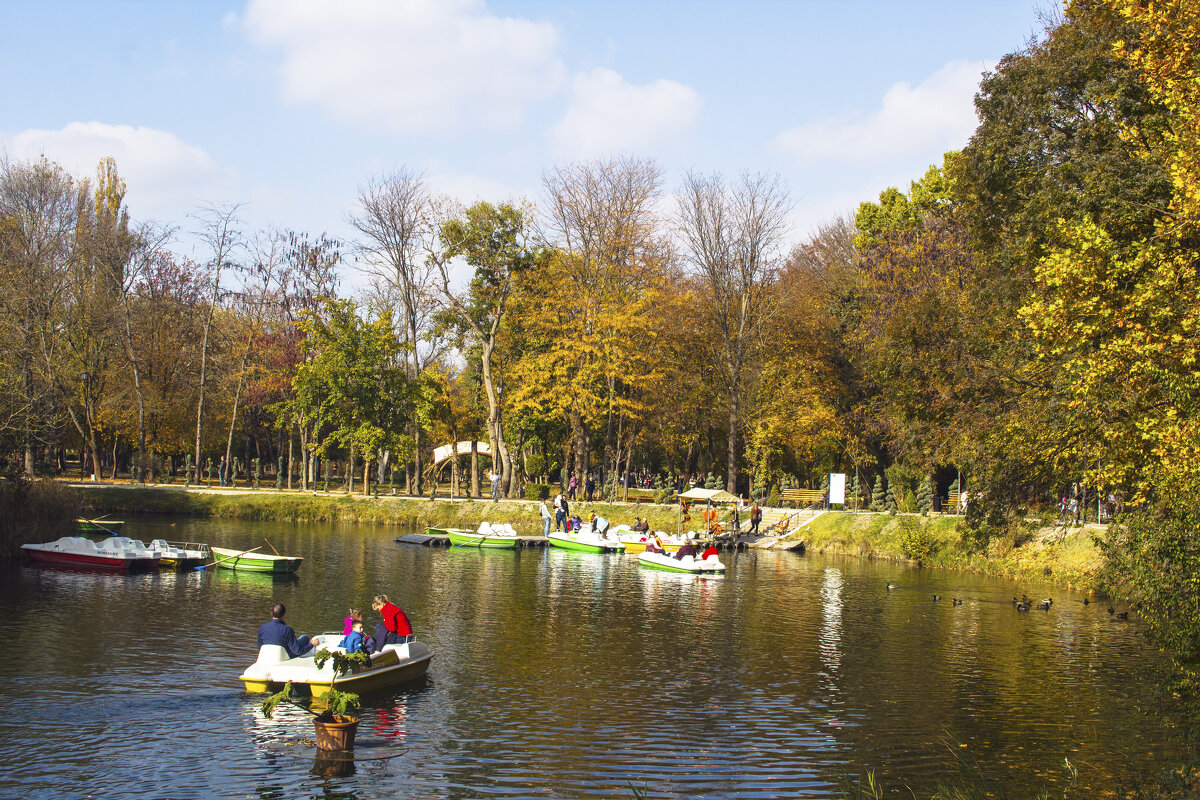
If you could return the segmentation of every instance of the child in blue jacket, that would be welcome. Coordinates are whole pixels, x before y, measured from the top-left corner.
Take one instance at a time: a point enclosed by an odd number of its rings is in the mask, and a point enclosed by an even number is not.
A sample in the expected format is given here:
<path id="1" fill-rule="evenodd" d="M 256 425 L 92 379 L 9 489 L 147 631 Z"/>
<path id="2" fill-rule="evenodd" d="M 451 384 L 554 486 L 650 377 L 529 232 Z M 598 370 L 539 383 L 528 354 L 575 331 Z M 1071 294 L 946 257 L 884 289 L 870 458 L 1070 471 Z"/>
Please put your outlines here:
<path id="1" fill-rule="evenodd" d="M 370 653 L 368 646 L 368 641 L 364 631 L 364 625 L 361 619 L 353 620 L 351 632 L 342 638 L 338 646 L 344 648 L 347 654 L 351 654 L 359 652 Z"/>

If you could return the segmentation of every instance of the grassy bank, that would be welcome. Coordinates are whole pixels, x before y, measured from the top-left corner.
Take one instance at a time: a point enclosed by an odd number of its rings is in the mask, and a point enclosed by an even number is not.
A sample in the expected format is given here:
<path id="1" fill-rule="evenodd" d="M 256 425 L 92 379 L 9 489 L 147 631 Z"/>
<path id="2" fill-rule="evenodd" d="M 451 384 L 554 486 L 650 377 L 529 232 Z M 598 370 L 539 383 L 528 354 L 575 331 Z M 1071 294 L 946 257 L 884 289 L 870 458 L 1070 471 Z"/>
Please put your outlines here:
<path id="1" fill-rule="evenodd" d="M 963 570 L 1021 578 L 1035 578 L 1067 587 L 1093 589 L 1101 555 L 1092 540 L 1094 528 L 1052 528 L 995 538 L 984 547 L 965 545 L 959 517 L 828 513 L 790 535 L 789 540 L 802 540 L 812 551 L 891 560 L 927 567 Z M 331 522 L 377 525 L 434 525 L 475 529 L 481 521 L 511 523 L 520 533 L 532 535 L 541 531 L 537 502 L 505 500 L 495 503 L 487 500 L 459 501 L 276 492 L 272 490 L 244 493 L 114 485 L 103 487 L 83 487 L 75 490 L 90 513 L 118 515 L 165 514 L 266 521 Z M 635 515 L 648 518 L 654 529 L 675 531 L 678 510 L 673 506 L 575 503 L 571 511 L 584 515 L 592 510 L 616 524 L 633 522 Z"/>
<path id="2" fill-rule="evenodd" d="M 77 494 L 56 482 L 47 480 L 28 481 L 24 480 L 0 480 L 0 557 L 10 558 L 19 555 L 21 544 L 52 541 L 63 536 L 75 535 L 77 526 L 75 521 L 79 514 L 80 500 Z"/>
<path id="3" fill-rule="evenodd" d="M 828 513 L 788 537 L 804 541 L 812 551 L 891 560 L 936 568 L 972 571 L 1018 578 L 1034 578 L 1071 588 L 1090 590 L 1096 587 L 1096 574 L 1101 565 L 1101 555 L 1093 540 L 1096 530 L 1092 528 L 1043 527 L 1032 531 L 994 538 L 983 547 L 965 541 L 960 526 L 962 517 L 876 514 Z"/>
<path id="4" fill-rule="evenodd" d="M 541 531 L 538 503 L 530 501 L 505 500 L 493 503 L 489 500 L 421 500 L 405 498 L 288 493 L 267 490 L 257 493 L 233 493 L 186 491 L 164 488 L 111 486 L 102 488 L 78 488 L 85 506 L 97 513 L 126 515 L 167 514 L 262 521 L 333 522 L 379 525 L 433 525 L 474 529 L 482 521 L 511 523 L 520 533 L 531 535 Z M 653 526 L 674 531 L 676 517 L 674 507 L 665 507 L 577 503 L 572 505 L 572 513 L 585 514 L 592 510 L 616 524 L 633 522 L 635 515 L 649 518 Z"/>

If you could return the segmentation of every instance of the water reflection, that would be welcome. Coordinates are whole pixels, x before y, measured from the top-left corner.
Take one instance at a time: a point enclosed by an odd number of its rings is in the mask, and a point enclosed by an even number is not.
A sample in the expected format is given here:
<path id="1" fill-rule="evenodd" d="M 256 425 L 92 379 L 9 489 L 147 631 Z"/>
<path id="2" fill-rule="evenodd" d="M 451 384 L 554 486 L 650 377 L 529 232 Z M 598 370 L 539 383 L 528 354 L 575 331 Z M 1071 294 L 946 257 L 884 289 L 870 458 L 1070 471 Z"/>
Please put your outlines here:
<path id="1" fill-rule="evenodd" d="M 81 793 L 135 798 L 353 795 L 363 800 L 397 797 L 630 797 L 628 782 L 663 797 L 834 796 L 840 775 L 872 766 L 890 787 L 920 790 L 961 775 L 958 743 L 1010 798 L 1062 792 L 1062 758 L 1086 765 L 1076 790 L 1084 796 L 1154 771 L 1176 751 L 1175 734 L 1149 715 L 1145 685 L 1127 677 L 1152 671 L 1154 659 L 1133 630 L 1057 590 L 1053 612 L 1017 614 L 1008 602 L 1013 593 L 1043 596 L 1052 590 L 963 575 L 910 571 L 876 563 L 758 552 L 730 554 L 728 577 L 715 579 L 641 569 L 634 558 L 539 549 L 496 553 L 397 545 L 394 530 L 294 525 L 252 525 L 180 520 L 177 538 L 238 547 L 267 535 L 280 550 L 305 557 L 299 581 L 226 571 L 118 576 L 0 567 L 0 635 L 21 652 L 42 653 L 49 642 L 69 646 L 70 656 L 23 669 L 15 660 L 0 662 L 0 763 L 21 767 L 0 772 L 0 796 L 54 798 Z M 254 657 L 255 632 L 276 600 L 288 604 L 290 623 L 301 633 L 340 628 L 346 607 L 364 608 L 378 592 L 395 598 L 436 653 L 428 684 L 365 697 L 353 772 L 318 758 L 310 747 L 311 716 L 286 705 L 268 722 L 235 678 Z M 930 601 L 934 594 L 964 599 L 962 606 Z"/>

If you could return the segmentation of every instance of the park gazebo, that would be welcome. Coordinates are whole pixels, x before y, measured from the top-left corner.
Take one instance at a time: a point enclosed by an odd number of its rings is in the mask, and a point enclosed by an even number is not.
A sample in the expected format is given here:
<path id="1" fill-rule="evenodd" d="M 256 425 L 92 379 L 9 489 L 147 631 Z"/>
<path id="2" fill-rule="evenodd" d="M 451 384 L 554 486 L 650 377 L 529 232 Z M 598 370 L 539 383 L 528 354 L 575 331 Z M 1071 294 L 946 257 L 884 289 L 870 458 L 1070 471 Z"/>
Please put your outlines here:
<path id="1" fill-rule="evenodd" d="M 703 502 L 707 511 L 716 505 L 727 505 L 739 503 L 738 497 L 722 489 L 707 489 L 699 487 L 694 487 L 679 495 L 680 502 L 678 516 L 678 524 L 679 532 L 682 533 L 682 518 L 684 501 L 689 501 L 690 503 Z"/>

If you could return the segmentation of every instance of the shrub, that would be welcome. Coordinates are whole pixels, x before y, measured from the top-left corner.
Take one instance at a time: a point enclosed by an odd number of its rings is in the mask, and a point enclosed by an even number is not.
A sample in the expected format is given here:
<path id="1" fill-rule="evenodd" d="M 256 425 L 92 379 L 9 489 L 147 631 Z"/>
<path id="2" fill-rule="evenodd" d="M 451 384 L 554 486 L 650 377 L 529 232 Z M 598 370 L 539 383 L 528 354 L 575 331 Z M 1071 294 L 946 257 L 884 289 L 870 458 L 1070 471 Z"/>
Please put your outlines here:
<path id="1" fill-rule="evenodd" d="M 887 496 L 884 486 L 884 479 L 882 475 L 878 475 L 876 480 L 872 494 L 869 509 L 874 512 L 882 512 L 887 510 L 886 500 Z"/>
<path id="2" fill-rule="evenodd" d="M 530 500 L 545 500 L 549 498 L 551 493 L 551 484 L 531 483 L 525 483 L 524 492 L 525 499 Z"/>
<path id="3" fill-rule="evenodd" d="M 774 485 L 772 485 L 765 504 L 770 507 L 776 508 L 780 507 L 780 493 L 778 487 Z"/>
<path id="4" fill-rule="evenodd" d="M 930 560 L 933 554 L 935 542 L 927 523 L 918 521 L 912 518 L 904 518 L 899 521 L 900 537 L 899 543 L 900 549 L 904 556 L 921 564 Z"/>
<path id="5" fill-rule="evenodd" d="M 661 487 L 654 492 L 654 503 L 659 504 L 670 504 L 675 493 L 673 489 L 665 487 Z"/>
<path id="6" fill-rule="evenodd" d="M 29 480 L 20 478 L 13 480 L 0 480 L 0 557 L 14 557 L 20 554 L 20 544 L 49 541 L 65 536 L 78 535 L 75 520 L 80 514 L 80 497 L 74 490 L 50 480 Z"/>
<path id="7" fill-rule="evenodd" d="M 918 488 L 916 496 L 916 502 L 917 510 L 924 515 L 931 511 L 932 507 L 932 499 L 933 493 L 930 481 L 927 477 Z"/>

